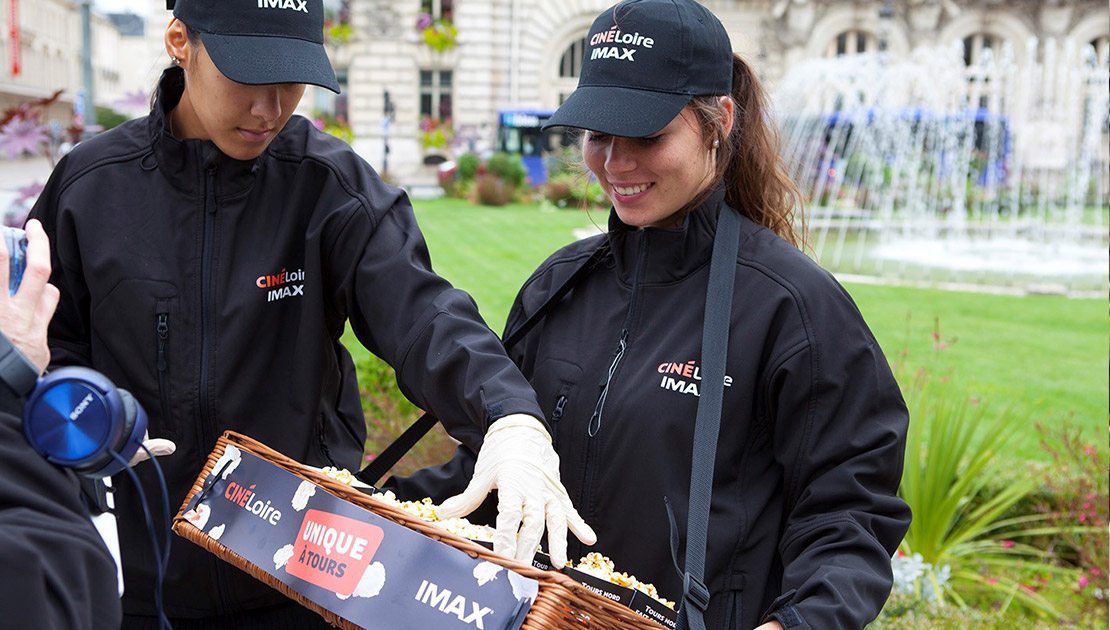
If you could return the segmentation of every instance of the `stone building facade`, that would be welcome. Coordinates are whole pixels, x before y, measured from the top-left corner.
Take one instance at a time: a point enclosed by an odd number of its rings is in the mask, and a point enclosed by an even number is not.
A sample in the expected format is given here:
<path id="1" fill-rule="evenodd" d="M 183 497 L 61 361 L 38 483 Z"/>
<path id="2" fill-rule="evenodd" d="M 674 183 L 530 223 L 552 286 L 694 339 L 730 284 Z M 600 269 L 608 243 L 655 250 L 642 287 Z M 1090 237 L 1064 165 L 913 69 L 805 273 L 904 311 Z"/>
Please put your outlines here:
<path id="1" fill-rule="evenodd" d="M 487 149 L 493 146 L 499 111 L 504 108 L 554 108 L 574 89 L 584 37 L 594 17 L 613 2 L 605 0 L 350 0 L 351 39 L 332 53 L 344 83 L 346 111 L 354 131 L 356 149 L 380 169 L 386 159 L 390 174 L 401 181 L 428 179 L 435 169 L 427 164 L 468 148 Z M 1110 54 L 1110 14 L 1101 0 L 704 0 L 729 31 L 734 50 L 751 61 L 771 89 L 789 69 L 804 60 L 884 49 L 891 58 L 909 55 L 913 49 L 963 43 L 969 69 L 987 49 L 1010 48 L 1014 59 L 1063 64 L 1072 59 L 1044 52 L 1063 46 L 1093 46 L 1104 74 Z M 440 51 L 427 44 L 418 25 L 422 13 L 449 20 L 457 30 L 455 45 Z M 456 146 L 425 146 L 425 130 L 441 118 L 450 120 Z M 387 123 L 385 93 L 395 108 Z"/>
<path id="2" fill-rule="evenodd" d="M 18 47 L 13 46 L 12 31 L 13 3 L 8 0 L 0 14 L 0 111 L 30 100 L 46 97 L 60 89 L 65 91 L 49 113 L 50 118 L 68 124 L 82 84 L 82 21 L 80 3 L 70 0 L 18 0 L 14 5 Z M 93 93 L 97 105 L 110 105 L 122 98 L 128 67 L 132 59 L 117 26 L 103 14 L 92 12 L 91 19 L 93 58 Z M 18 73 L 13 72 L 14 61 L 18 61 Z"/>

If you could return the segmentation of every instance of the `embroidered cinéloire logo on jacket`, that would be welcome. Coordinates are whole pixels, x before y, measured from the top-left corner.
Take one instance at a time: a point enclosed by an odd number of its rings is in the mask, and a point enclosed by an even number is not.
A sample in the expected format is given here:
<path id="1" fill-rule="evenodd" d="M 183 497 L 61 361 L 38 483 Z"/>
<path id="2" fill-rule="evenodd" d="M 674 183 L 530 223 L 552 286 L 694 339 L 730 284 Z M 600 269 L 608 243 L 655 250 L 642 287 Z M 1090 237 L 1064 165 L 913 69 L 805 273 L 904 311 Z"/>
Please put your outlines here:
<path id="1" fill-rule="evenodd" d="M 701 375 L 699 364 L 694 360 L 674 362 L 663 362 L 657 368 L 657 372 L 662 375 L 660 385 L 662 389 L 695 396 L 700 396 Z M 725 375 L 724 380 L 725 387 L 730 387 L 733 381 L 732 377 Z"/>
<path id="2" fill-rule="evenodd" d="M 267 302 L 272 302 L 290 297 L 303 296 L 305 274 L 303 269 L 288 271 L 284 268 L 275 274 L 259 276 L 256 280 L 256 286 L 266 292 Z"/>

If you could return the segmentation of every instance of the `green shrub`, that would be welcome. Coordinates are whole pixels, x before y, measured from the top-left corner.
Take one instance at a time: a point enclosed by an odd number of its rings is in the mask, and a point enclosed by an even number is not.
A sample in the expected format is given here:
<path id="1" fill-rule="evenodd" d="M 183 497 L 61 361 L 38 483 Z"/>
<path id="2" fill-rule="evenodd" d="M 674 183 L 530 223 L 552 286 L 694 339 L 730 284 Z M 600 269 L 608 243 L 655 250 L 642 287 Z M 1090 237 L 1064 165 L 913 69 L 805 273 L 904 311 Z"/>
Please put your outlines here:
<path id="1" fill-rule="evenodd" d="M 900 494 L 913 510 L 913 521 L 895 559 L 895 572 L 912 581 L 909 586 L 896 580 L 895 589 L 910 590 L 914 596 L 936 600 L 938 605 L 955 604 L 962 608 L 970 602 L 1001 601 L 1004 610 L 1013 601 L 1058 619 L 1063 615 L 1029 579 L 1031 575 L 1069 577 L 1075 570 L 1055 565 L 1050 553 L 1030 543 L 1033 538 L 1060 534 L 1060 528 L 1049 524 L 1043 513 L 1003 517 L 1036 487 L 1038 480 L 1030 474 L 1020 475 L 992 496 L 986 493 L 989 481 L 1002 475 L 1008 461 L 995 456 L 1006 451 L 1019 426 L 1029 421 L 1029 413 L 1007 406 L 997 412 L 962 389 L 950 377 L 923 370 L 906 379 L 904 362 L 898 371 L 911 417 Z M 945 347 L 937 330 L 933 332 L 938 352 Z"/>
<path id="2" fill-rule="evenodd" d="M 476 179 L 475 190 L 476 201 L 482 205 L 499 206 L 503 206 L 513 201 L 515 191 L 513 187 L 509 184 L 495 175 L 488 173 L 480 176 Z"/>
<path id="3" fill-rule="evenodd" d="M 472 153 L 465 153 L 458 158 L 457 163 L 457 169 L 456 173 L 459 180 L 464 181 L 469 181 L 475 178 L 479 170 L 480 162 L 478 156 Z"/>
<path id="4" fill-rule="evenodd" d="M 130 117 L 115 110 L 109 107 L 99 106 L 95 106 L 96 116 L 96 123 L 102 126 L 104 130 L 111 129 L 127 121 Z"/>
<path id="5" fill-rule="evenodd" d="M 527 184 L 527 172 L 520 156 L 497 151 L 486 162 L 486 172 L 500 179 L 512 188 L 524 188 Z"/>
<path id="6" fill-rule="evenodd" d="M 1055 585 L 1060 590 L 1069 594 L 1069 605 L 1080 615 L 1100 615 L 1106 628 L 1107 599 L 1110 595 L 1110 565 L 1110 531 L 1106 528 L 1110 517 L 1110 459 L 1106 453 L 1107 435 L 1102 431 L 1092 439 L 1066 421 L 1051 429 L 1038 424 L 1043 446 L 1052 456 L 1053 462 L 1045 471 L 1042 491 L 1034 495 L 1034 511 L 1045 515 L 1049 523 L 1057 527 L 1060 533 L 1045 542 L 1056 558 L 1067 566 L 1075 567 L 1079 573 L 1073 581 Z"/>
<path id="7" fill-rule="evenodd" d="M 366 417 L 367 439 L 365 448 L 366 460 L 370 460 L 384 449 L 409 426 L 420 417 L 421 411 L 401 394 L 397 386 L 394 369 L 373 355 L 369 356 L 355 363 L 363 401 L 363 409 Z M 393 468 L 390 474 L 407 475 L 421 468 L 447 461 L 454 451 L 455 443 L 438 424 L 432 431 L 418 442 Z"/>
<path id="8" fill-rule="evenodd" d="M 1057 624 L 1028 618 L 1015 611 L 984 611 L 943 606 L 904 595 L 894 594 L 890 599 L 876 620 L 867 626 L 867 630 L 965 630 L 969 629 L 982 630 L 1054 630 L 1059 627 Z"/>

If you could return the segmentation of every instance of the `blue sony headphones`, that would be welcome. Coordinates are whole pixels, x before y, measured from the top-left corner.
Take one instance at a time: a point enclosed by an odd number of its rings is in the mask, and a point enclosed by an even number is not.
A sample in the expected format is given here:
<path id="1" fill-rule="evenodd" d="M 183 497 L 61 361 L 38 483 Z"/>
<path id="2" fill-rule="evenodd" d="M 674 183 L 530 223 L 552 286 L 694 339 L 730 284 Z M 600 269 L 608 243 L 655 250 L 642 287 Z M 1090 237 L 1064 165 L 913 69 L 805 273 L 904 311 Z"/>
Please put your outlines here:
<path id="1" fill-rule="evenodd" d="M 117 389 L 107 377 L 91 369 L 80 367 L 61 368 L 40 379 L 37 370 L 4 334 L 0 334 L 0 381 L 19 398 L 28 397 L 23 406 L 23 431 L 32 448 L 52 463 L 72 468 L 77 474 L 94 479 L 112 475 L 123 470 L 140 447 L 147 428 L 147 417 L 143 409 L 126 390 Z"/>
<path id="2" fill-rule="evenodd" d="M 51 463 L 72 468 L 79 475 L 96 478 L 114 475 L 122 470 L 140 447 L 147 428 L 147 416 L 142 408 L 126 390 L 117 389 L 107 377 L 91 369 L 80 367 L 64 367 L 38 379 L 23 408 L 23 431 L 31 446 Z"/>

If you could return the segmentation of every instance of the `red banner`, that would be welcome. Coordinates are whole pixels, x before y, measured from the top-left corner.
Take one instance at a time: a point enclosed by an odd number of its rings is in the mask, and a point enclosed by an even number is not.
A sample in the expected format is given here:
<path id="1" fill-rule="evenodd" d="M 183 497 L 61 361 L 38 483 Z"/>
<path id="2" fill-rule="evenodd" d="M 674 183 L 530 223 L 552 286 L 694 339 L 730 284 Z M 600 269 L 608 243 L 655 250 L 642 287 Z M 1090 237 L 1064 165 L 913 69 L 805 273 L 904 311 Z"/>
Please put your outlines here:
<path id="1" fill-rule="evenodd" d="M 18 0 L 9 0 L 10 11 L 9 16 L 9 31 L 10 47 L 11 69 L 11 76 L 17 76 L 20 74 L 21 50 L 20 33 L 18 15 Z"/>

